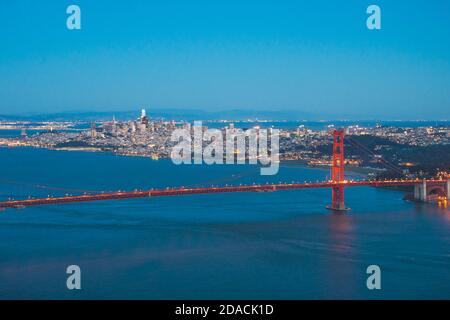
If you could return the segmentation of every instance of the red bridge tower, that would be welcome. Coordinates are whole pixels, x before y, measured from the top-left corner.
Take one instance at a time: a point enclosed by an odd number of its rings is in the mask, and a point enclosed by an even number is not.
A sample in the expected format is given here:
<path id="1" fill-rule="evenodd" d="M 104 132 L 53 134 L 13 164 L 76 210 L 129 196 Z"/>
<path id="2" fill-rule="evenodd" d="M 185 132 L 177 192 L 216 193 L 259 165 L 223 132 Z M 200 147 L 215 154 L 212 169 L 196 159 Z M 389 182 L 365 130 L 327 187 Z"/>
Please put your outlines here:
<path id="1" fill-rule="evenodd" d="M 332 203 L 326 208 L 333 210 L 341 211 L 345 211 L 350 210 L 344 206 L 344 167 L 345 163 L 344 152 L 344 132 L 343 128 L 338 130 L 334 130 L 333 135 L 333 144 L 332 167 L 331 169 L 332 181 L 338 185 L 332 187 Z"/>

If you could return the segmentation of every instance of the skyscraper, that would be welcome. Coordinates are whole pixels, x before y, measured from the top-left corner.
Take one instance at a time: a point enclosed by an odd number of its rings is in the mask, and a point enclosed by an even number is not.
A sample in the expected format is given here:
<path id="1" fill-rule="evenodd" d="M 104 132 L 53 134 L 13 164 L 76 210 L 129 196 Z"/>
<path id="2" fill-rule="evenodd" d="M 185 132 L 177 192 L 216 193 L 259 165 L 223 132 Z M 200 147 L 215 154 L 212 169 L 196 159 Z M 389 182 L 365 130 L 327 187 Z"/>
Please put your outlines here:
<path id="1" fill-rule="evenodd" d="M 141 115 L 140 119 L 142 124 L 144 124 L 147 128 L 147 126 L 149 122 L 149 120 L 147 116 L 146 115 L 146 110 L 144 109 L 141 110 Z"/>

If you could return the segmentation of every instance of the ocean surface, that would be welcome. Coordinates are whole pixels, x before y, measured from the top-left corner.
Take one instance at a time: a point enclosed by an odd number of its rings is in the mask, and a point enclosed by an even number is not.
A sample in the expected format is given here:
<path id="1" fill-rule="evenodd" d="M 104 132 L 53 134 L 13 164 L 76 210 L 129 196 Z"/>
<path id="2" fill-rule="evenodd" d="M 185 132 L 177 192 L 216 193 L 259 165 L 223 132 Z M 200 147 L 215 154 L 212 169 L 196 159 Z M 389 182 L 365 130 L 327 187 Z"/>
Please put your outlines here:
<path id="1" fill-rule="evenodd" d="M 251 193 L 203 195 L 69 204 L 0 211 L 0 299 L 110 299 L 222 299 L 415 299 L 450 299 L 450 211 L 430 205 L 405 202 L 401 191 L 359 187 L 346 190 L 346 204 L 353 209 L 346 214 L 337 214 L 324 209 L 330 201 L 331 190 L 306 190 Z M 84 192 L 157 188 L 172 186 L 237 184 L 270 181 L 315 181 L 329 178 L 328 170 L 307 168 L 294 164 L 282 165 L 278 175 L 271 177 L 260 177 L 258 167 L 246 165 L 208 166 L 204 165 L 176 166 L 169 160 L 153 161 L 147 158 L 125 157 L 104 153 L 54 151 L 28 148 L 0 148 L 0 199 Z M 80 266 L 82 291 L 66 289 L 66 267 L 73 264 Z M 374 264 L 381 267 L 381 290 L 369 291 L 366 286 L 366 267 Z"/>
<path id="2" fill-rule="evenodd" d="M 362 127 L 374 127 L 378 125 L 407 128 L 430 127 L 428 126 L 441 127 L 445 127 L 450 126 L 450 121 L 444 120 L 433 121 L 429 120 L 417 121 L 381 121 L 369 120 L 365 121 L 337 120 L 330 121 L 326 120 L 320 121 L 303 121 L 259 121 L 233 122 L 236 128 L 250 128 L 257 125 L 263 128 L 267 128 L 272 127 L 280 129 L 294 129 L 300 126 L 304 126 L 307 128 L 314 130 L 321 130 L 325 129 L 329 126 L 341 127 L 345 127 L 358 125 Z M 216 122 L 204 122 L 208 127 L 217 128 L 221 128 L 229 124 L 228 123 Z"/>

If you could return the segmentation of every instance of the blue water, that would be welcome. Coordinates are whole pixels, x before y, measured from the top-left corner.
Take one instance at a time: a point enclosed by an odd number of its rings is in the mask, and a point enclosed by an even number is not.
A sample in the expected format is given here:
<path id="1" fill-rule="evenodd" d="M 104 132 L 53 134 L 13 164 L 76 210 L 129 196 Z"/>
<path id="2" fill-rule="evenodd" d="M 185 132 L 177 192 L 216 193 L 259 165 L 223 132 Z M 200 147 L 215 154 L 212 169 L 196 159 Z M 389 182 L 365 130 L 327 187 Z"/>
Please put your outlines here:
<path id="1" fill-rule="evenodd" d="M 309 129 L 318 130 L 326 129 L 328 126 L 333 125 L 336 127 L 345 127 L 357 125 L 364 127 L 374 127 L 378 125 L 406 128 L 413 128 L 433 126 L 436 127 L 446 127 L 450 126 L 450 121 L 444 120 L 433 121 L 429 120 L 419 121 L 381 121 L 369 120 L 365 121 L 339 120 L 341 121 L 333 120 L 325 120 L 323 121 L 270 121 L 258 122 L 254 121 L 244 122 L 235 122 L 234 125 L 239 128 L 249 128 L 258 125 L 263 128 L 272 127 L 282 129 L 294 129 L 302 125 Z M 206 122 L 207 127 L 221 128 L 228 124 L 220 122 Z"/>
<path id="2" fill-rule="evenodd" d="M 363 187 L 346 190 L 346 202 L 353 210 L 346 214 L 334 214 L 324 209 L 330 200 L 330 190 L 308 190 L 231 194 L 201 195 L 46 206 L 0 212 L 0 298 L 63 299 L 99 298 L 202 299 L 228 298 L 265 299 L 335 299 L 450 298 L 450 211 L 429 205 L 420 205 L 403 201 L 403 192 Z M 270 178 L 258 176 L 258 168 L 251 166 L 175 166 L 170 161 L 123 157 L 102 153 L 52 151 L 27 148 L 0 148 L 0 198 L 14 197 L 19 198 L 29 195 L 59 195 L 70 191 L 57 189 L 112 190 L 202 184 L 246 183 L 256 181 L 297 181 L 326 179 L 329 174 L 327 170 L 305 168 L 298 165 L 283 165 L 278 175 Z M 370 292 L 366 287 L 366 267 L 372 264 L 380 265 L 382 273 L 382 290 Z M 66 290 L 66 267 L 72 264 L 80 265 L 82 272 L 82 291 Z"/>
<path id="3" fill-rule="evenodd" d="M 13 129 L 12 130 L 6 129 L 8 130 L 0 130 L 0 138 L 16 138 L 21 136 L 22 131 Z M 28 130 L 25 132 L 29 135 L 35 134 L 36 133 L 43 132 L 43 129 L 42 131 L 36 130 Z"/>

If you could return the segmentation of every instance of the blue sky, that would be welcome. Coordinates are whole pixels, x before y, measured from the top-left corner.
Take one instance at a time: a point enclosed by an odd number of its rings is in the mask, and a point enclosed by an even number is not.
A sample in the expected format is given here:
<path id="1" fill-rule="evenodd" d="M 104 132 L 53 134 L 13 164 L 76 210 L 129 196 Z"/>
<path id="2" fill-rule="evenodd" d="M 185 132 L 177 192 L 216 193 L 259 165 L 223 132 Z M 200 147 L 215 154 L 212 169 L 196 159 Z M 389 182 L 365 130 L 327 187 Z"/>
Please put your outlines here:
<path id="1" fill-rule="evenodd" d="M 296 110 L 322 118 L 435 119 L 450 119 L 450 1 L 400 0 L 393 1 L 335 0 L 301 1 L 187 0 L 152 1 L 122 0 L 58 0 L 32 1 L 0 1 L 0 114 L 40 112 L 59 112 L 79 110 L 109 111 L 138 109 L 142 106 L 158 108 L 192 108 L 209 110 L 243 109 L 266 110 Z M 371 31 L 366 28 L 366 7 L 371 4 L 380 5 L 382 12 L 382 31 Z M 66 28 L 66 7 L 71 4 L 80 5 L 82 13 L 82 30 L 71 31 Z"/>

